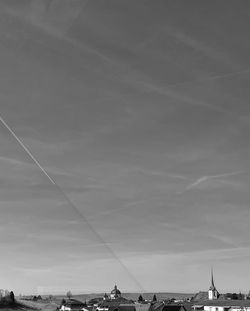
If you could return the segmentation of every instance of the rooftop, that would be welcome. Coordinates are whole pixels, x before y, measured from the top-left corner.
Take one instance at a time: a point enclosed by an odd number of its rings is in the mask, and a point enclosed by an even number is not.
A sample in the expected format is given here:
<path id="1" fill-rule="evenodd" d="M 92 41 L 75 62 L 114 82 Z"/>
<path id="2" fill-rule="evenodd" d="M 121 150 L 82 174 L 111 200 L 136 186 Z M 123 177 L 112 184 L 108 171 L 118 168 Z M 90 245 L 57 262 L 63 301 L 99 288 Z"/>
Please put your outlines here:
<path id="1" fill-rule="evenodd" d="M 202 301 L 198 302 L 197 300 L 197 305 L 210 306 L 226 306 L 230 307 L 233 306 L 237 306 L 250 307 L 250 300 L 205 300 L 207 301 Z"/>

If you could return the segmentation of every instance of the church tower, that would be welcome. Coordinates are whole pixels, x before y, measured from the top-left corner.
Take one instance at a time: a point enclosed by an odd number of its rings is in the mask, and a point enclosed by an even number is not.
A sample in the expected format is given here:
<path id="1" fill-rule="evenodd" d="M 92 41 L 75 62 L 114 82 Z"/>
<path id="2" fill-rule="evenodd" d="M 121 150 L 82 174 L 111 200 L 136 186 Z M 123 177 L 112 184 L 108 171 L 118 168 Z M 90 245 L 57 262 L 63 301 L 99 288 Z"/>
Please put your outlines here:
<path id="1" fill-rule="evenodd" d="M 208 291 L 208 299 L 210 300 L 214 300 L 218 299 L 219 295 L 219 294 L 214 284 L 213 273 L 213 269 L 211 269 L 211 285 Z"/>
<path id="2" fill-rule="evenodd" d="M 110 295 L 110 299 L 113 299 L 111 300 L 121 298 L 121 293 L 119 289 L 118 290 L 117 285 L 115 285 L 113 290 L 112 290 Z"/>

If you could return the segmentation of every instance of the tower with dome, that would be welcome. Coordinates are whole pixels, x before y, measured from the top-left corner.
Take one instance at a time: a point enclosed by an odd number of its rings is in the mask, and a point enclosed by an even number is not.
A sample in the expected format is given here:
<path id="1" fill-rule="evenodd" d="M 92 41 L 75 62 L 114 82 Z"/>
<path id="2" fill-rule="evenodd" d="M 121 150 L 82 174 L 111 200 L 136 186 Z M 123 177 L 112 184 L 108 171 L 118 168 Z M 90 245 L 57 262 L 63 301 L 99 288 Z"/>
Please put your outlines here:
<path id="1" fill-rule="evenodd" d="M 111 291 L 110 295 L 110 299 L 114 300 L 113 299 L 121 298 L 121 293 L 119 289 L 118 290 L 117 285 L 115 285 L 113 290 Z"/>

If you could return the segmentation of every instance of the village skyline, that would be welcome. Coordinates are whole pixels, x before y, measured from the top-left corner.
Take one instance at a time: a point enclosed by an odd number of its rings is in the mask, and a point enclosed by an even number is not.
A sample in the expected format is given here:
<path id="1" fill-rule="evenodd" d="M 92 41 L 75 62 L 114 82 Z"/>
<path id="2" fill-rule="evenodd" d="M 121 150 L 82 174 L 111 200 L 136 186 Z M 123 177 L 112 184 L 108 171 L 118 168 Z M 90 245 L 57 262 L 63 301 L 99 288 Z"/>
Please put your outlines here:
<path id="1" fill-rule="evenodd" d="M 93 296 L 98 295 L 105 295 L 110 291 L 105 290 L 99 291 L 89 291 L 86 289 L 72 287 L 71 289 L 66 292 L 66 288 L 63 289 L 47 288 L 40 287 L 29 293 L 24 293 L 24 294 L 19 291 L 19 296 L 36 295 L 48 296 L 51 295 L 66 296 L 70 294 L 70 296 L 88 295 Z M 207 292 L 202 289 L 197 290 L 193 292 L 183 291 L 173 291 L 175 290 L 169 291 L 162 290 L 148 291 L 143 291 L 143 289 L 140 291 L 131 291 L 127 290 L 123 291 L 123 295 L 131 298 L 130 295 L 136 295 L 145 294 L 149 295 L 160 294 L 165 295 L 165 298 L 169 297 L 171 298 L 175 296 L 185 298 L 189 298 L 193 296 L 198 293 L 203 293 Z M 220 288 L 220 294 L 216 287 L 214 279 L 213 269 L 211 269 L 210 273 L 210 285 L 208 288 L 208 299 L 217 299 L 217 296 L 231 293 L 233 295 L 241 295 L 250 296 L 250 289 L 245 288 L 231 290 L 232 291 L 226 291 Z M 0 297 L 9 293 L 9 290 L 0 290 Z M 117 288 L 117 284 L 122 284 L 122 282 L 116 282 L 114 288 Z"/>
<path id="2" fill-rule="evenodd" d="M 73 295 L 71 291 L 67 291 L 67 293 L 61 296 L 46 295 L 22 296 L 16 297 L 12 290 L 11 292 L 0 290 L 0 307 L 5 310 L 29 310 L 74 311 L 219 311 L 249 311 L 250 307 L 250 290 L 248 294 L 225 293 L 225 294 L 219 293 L 216 287 L 213 276 L 213 271 L 211 271 L 210 288 L 206 291 L 200 291 L 195 294 L 173 294 L 161 293 L 140 294 L 136 297 L 131 294 L 122 293 L 116 283 L 110 292 L 99 295 Z"/>
<path id="3" fill-rule="evenodd" d="M 123 292 L 172 292 L 195 293 L 200 290 L 206 291 L 210 285 L 210 271 L 213 266 L 215 284 L 220 293 L 248 291 L 250 276 L 250 242 L 249 238 L 250 202 L 249 190 L 250 178 L 250 146 L 249 142 L 250 124 L 250 39 L 250 1 L 244 0 L 156 0 L 0 0 L 0 264 L 0 288 L 4 287 L 15 293 L 50 293 L 72 291 L 104 292 L 117 283 Z"/>

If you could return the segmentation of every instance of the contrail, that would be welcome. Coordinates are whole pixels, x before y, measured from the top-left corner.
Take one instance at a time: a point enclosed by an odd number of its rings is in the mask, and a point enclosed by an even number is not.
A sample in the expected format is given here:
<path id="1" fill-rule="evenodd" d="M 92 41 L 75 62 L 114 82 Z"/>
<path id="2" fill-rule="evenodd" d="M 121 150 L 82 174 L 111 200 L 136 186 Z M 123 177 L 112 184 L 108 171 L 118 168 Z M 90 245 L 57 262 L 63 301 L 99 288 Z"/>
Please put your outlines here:
<path id="1" fill-rule="evenodd" d="M 15 133 L 10 127 L 4 120 L 0 115 L 0 120 L 2 123 L 11 134 L 21 146 L 42 172 L 49 180 L 56 189 L 62 196 L 67 203 L 84 222 L 95 236 L 108 251 L 113 258 L 115 258 L 120 265 L 127 274 L 131 280 L 135 283 L 138 288 L 142 293 L 145 292 L 141 284 L 140 283 L 116 254 L 114 251 L 101 236 L 93 227 L 86 218 L 72 202 L 61 188 L 50 176 L 38 161 L 32 154 L 30 151 Z"/>
<path id="2" fill-rule="evenodd" d="M 24 144 L 18 137 L 14 132 L 3 119 L 0 115 L 0 120 L 4 126 L 5 126 L 12 135 L 18 142 L 30 157 L 40 169 L 46 176 L 50 181 L 52 184 L 56 185 L 55 181 L 52 179 L 46 171 L 40 164 L 32 154 L 29 150 Z"/>
<path id="3" fill-rule="evenodd" d="M 221 177 L 231 176 L 236 175 L 242 173 L 242 171 L 238 171 L 234 172 L 221 174 L 216 175 L 204 176 L 198 179 L 194 182 L 188 185 L 182 193 L 195 187 L 201 183 L 206 181 L 210 179 L 215 179 Z"/>

